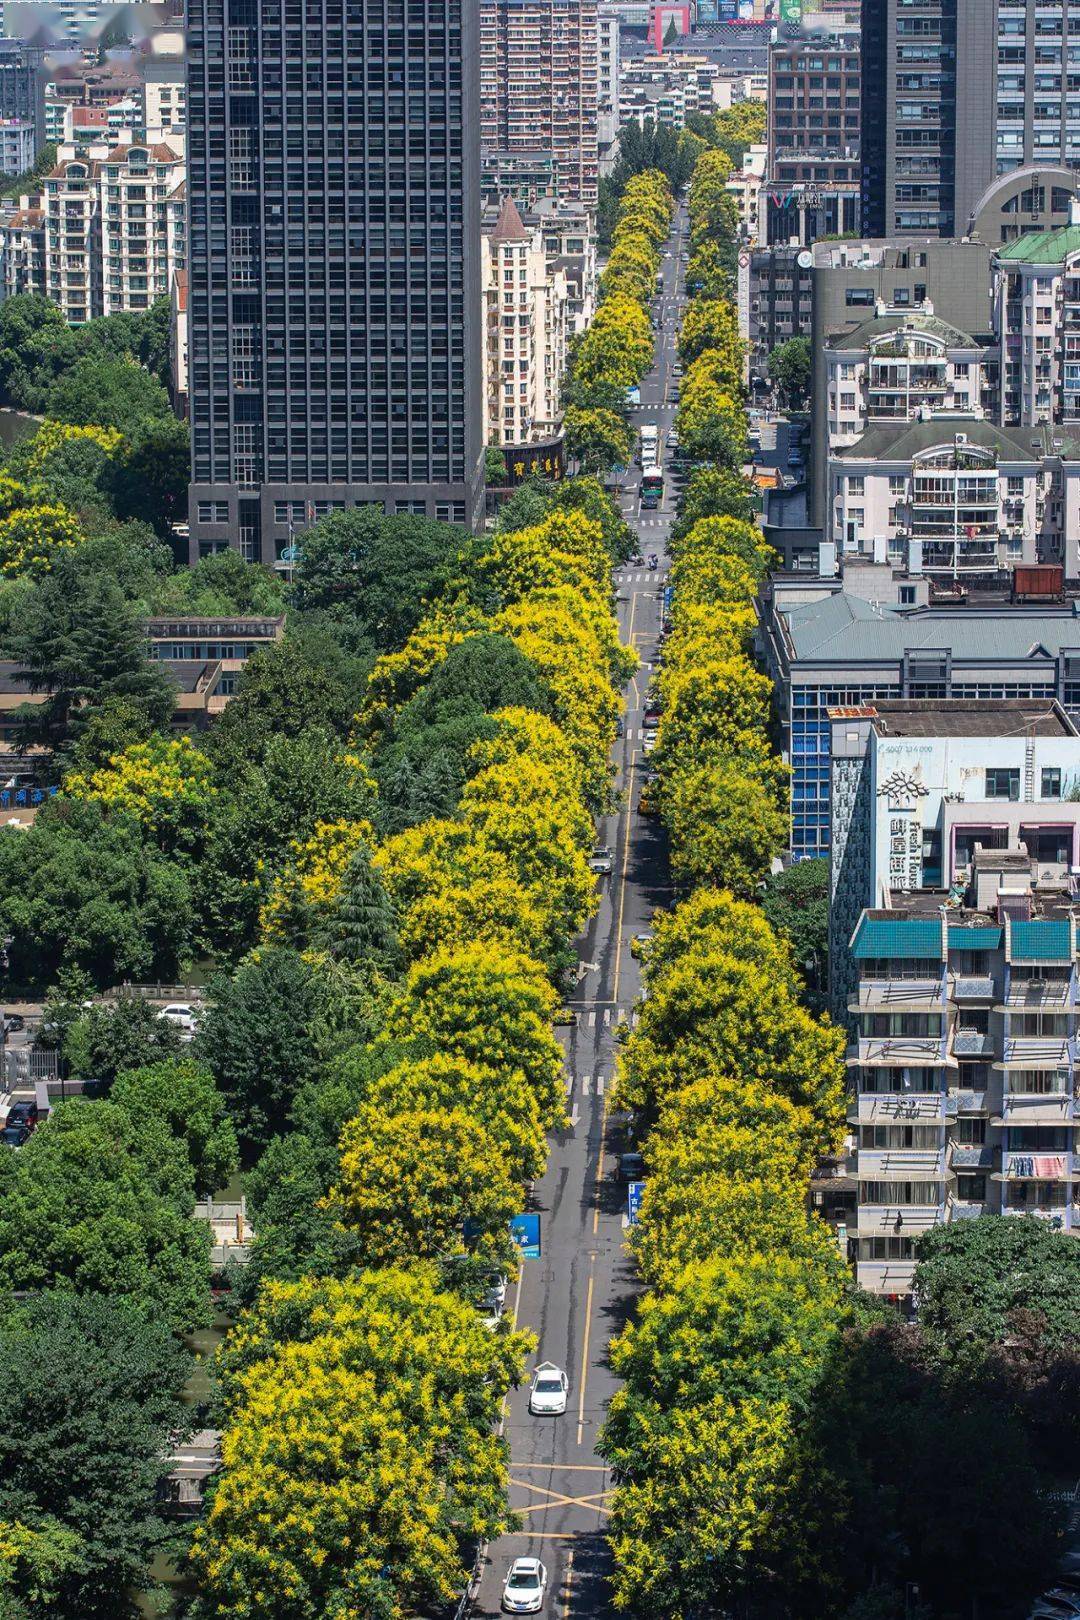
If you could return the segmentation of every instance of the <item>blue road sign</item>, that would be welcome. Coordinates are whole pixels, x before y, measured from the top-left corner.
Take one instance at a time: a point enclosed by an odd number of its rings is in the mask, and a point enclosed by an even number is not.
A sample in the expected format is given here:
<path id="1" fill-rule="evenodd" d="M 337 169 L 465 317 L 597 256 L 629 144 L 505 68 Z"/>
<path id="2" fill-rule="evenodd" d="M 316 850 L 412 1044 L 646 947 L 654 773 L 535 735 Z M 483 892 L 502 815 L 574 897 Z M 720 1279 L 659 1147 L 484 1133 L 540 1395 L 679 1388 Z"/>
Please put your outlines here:
<path id="1" fill-rule="evenodd" d="M 284 547 L 280 555 L 280 561 L 287 563 L 293 563 L 299 560 L 300 556 L 300 547 L 293 545 Z"/>
<path id="2" fill-rule="evenodd" d="M 510 1228 L 511 1237 L 518 1249 L 522 1259 L 539 1259 L 541 1255 L 541 1237 L 540 1214 L 520 1214 L 511 1219 Z"/>
<path id="3" fill-rule="evenodd" d="M 628 1219 L 630 1225 L 637 1224 L 642 1196 L 645 1184 L 641 1180 L 628 1183 L 627 1191 Z"/>

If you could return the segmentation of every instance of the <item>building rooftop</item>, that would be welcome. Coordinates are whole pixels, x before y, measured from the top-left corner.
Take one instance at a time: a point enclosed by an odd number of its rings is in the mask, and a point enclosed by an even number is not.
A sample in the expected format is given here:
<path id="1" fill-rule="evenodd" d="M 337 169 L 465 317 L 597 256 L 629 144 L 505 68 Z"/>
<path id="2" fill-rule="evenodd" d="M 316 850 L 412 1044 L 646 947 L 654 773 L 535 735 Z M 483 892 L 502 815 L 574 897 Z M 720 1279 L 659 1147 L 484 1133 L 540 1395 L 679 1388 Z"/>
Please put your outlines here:
<path id="1" fill-rule="evenodd" d="M 524 225 L 517 207 L 512 197 L 508 195 L 503 198 L 496 223 L 491 235 L 492 242 L 530 241 L 530 233 Z"/>
<path id="2" fill-rule="evenodd" d="M 950 447 L 960 433 L 973 447 L 993 450 L 1002 461 L 1033 462 L 1049 455 L 1058 455 L 1068 459 L 1080 459 L 1080 442 L 1068 436 L 1059 428 L 1050 429 L 1044 425 L 1019 428 L 1004 428 L 982 418 L 945 414 L 905 423 L 870 427 L 850 446 L 837 454 L 845 458 L 905 460 L 937 447 Z"/>
<path id="3" fill-rule="evenodd" d="M 1054 229 L 1024 234 L 997 250 L 997 257 L 1005 261 L 1032 264 L 1061 264 L 1071 255 L 1080 251 L 1080 225 L 1069 225 Z"/>
<path id="4" fill-rule="evenodd" d="M 841 590 L 811 602 L 776 610 L 793 658 L 834 662 L 898 662 L 906 650 L 951 649 L 954 661 L 1021 661 L 1027 659 L 1052 665 L 1063 649 L 1080 649 L 1080 619 L 1070 609 L 1024 612 L 1003 604 L 992 609 L 923 609 L 907 612 L 873 604 Z"/>
<path id="5" fill-rule="evenodd" d="M 896 311 L 867 321 L 851 330 L 831 335 L 827 340 L 829 348 L 845 350 L 866 348 L 872 340 L 899 331 L 921 332 L 939 339 L 951 347 L 978 350 L 981 346 L 972 336 L 935 315 L 916 312 Z"/>
<path id="6" fill-rule="evenodd" d="M 1077 729 L 1057 701 L 1051 698 L 993 700 L 935 699 L 883 700 L 857 708 L 829 709 L 830 718 L 870 718 L 878 735 L 893 737 L 936 737 L 953 738 L 1027 736 L 1076 737 Z"/>

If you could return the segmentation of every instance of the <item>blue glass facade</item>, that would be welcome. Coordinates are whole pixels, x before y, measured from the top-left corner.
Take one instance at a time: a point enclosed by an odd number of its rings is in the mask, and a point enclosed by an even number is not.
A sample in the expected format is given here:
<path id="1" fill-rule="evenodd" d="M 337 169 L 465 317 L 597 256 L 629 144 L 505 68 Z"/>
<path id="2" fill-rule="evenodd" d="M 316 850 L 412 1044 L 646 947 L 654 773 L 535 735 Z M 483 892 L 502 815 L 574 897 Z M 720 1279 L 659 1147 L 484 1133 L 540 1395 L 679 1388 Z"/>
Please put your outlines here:
<path id="1" fill-rule="evenodd" d="M 808 685 L 793 685 L 791 694 L 790 745 L 792 772 L 792 853 L 795 860 L 827 855 L 830 847 L 830 726 L 828 711 L 830 707 L 859 705 L 878 698 L 899 697 L 900 689 L 898 683 L 872 684 L 850 687 L 823 687 Z"/>

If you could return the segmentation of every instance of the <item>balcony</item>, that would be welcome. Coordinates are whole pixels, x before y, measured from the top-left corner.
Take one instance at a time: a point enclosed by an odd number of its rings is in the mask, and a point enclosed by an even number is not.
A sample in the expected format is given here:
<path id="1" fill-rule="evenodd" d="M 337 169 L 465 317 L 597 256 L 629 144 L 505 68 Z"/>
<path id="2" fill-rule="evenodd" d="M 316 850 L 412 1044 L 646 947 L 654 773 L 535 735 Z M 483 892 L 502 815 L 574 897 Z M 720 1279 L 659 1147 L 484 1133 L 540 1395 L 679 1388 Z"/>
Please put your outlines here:
<path id="1" fill-rule="evenodd" d="M 1054 979 L 1037 979 L 1021 980 L 1011 976 L 1005 1002 L 996 1010 L 1012 1012 L 1016 1011 L 1065 1010 L 1070 1003 L 1071 977 L 1066 976 Z"/>
<path id="2" fill-rule="evenodd" d="M 861 1203 L 856 1214 L 858 1236 L 894 1236 L 900 1234 L 913 1237 L 943 1222 L 946 1206 L 944 1200 L 937 1205 L 877 1205 Z"/>
<path id="3" fill-rule="evenodd" d="M 911 1293 L 915 1264 L 913 1260 L 865 1261 L 860 1260 L 857 1264 L 857 1280 L 859 1287 L 870 1293 L 881 1295 L 902 1295 Z"/>
<path id="4" fill-rule="evenodd" d="M 995 1063 L 997 1069 L 1034 1069 L 1038 1070 L 1070 1068 L 1074 1060 L 1071 1041 L 1065 1036 L 1006 1036 L 1003 1061 Z"/>
<path id="5" fill-rule="evenodd" d="M 953 980 L 951 986 L 952 998 L 959 1003 L 992 1002 L 995 994 L 994 980 L 991 976 L 957 975 Z"/>
<path id="6" fill-rule="evenodd" d="M 929 1123 L 942 1122 L 951 1115 L 948 1106 L 949 1099 L 943 1091 L 928 1092 L 878 1093 L 862 1092 L 849 1103 L 848 1118 L 852 1123 L 867 1124 L 910 1123 Z"/>
<path id="7" fill-rule="evenodd" d="M 1075 1100 L 1070 1082 L 1068 1089 L 1052 1092 L 1006 1092 L 1003 1097 L 1001 1115 L 994 1120 L 994 1124 L 1011 1125 L 1071 1125 L 1075 1118 Z"/>
<path id="8" fill-rule="evenodd" d="M 1071 1181 L 1080 1168 L 1080 1156 L 1068 1151 L 1026 1152 L 1010 1151 L 1003 1154 L 1001 1171 L 995 1173 L 994 1179 L 1003 1181 L 1048 1182 L 1054 1183 Z"/>
<path id="9" fill-rule="evenodd" d="M 846 1059 L 849 1066 L 878 1067 L 945 1067 L 948 1063 L 942 1037 L 890 1036 L 860 1037 L 858 1041 L 849 1046 Z"/>
<path id="10" fill-rule="evenodd" d="M 875 1011 L 898 1010 L 943 1011 L 945 999 L 941 978 L 921 979 L 863 979 L 859 982 L 857 996 L 848 1001 L 848 1010 L 853 1013 L 867 1013 Z"/>
<path id="11" fill-rule="evenodd" d="M 856 1173 L 860 1179 L 892 1179 L 939 1180 L 944 1176 L 946 1167 L 946 1148 L 942 1145 L 935 1149 L 895 1148 L 887 1149 L 859 1149 L 856 1156 Z"/>

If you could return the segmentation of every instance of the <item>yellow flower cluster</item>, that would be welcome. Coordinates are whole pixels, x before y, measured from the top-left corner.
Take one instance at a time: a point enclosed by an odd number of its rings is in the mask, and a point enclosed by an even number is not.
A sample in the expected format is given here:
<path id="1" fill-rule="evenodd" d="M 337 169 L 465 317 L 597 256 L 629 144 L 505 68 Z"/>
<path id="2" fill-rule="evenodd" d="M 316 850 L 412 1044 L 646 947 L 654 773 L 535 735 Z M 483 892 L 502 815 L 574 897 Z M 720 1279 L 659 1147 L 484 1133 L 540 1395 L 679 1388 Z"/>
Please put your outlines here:
<path id="1" fill-rule="evenodd" d="M 187 737 L 172 738 L 157 734 L 147 742 L 135 744 L 110 758 L 107 764 L 90 773 L 70 773 L 63 784 L 66 796 L 84 801 L 95 800 L 108 808 L 135 815 L 146 833 L 165 848 L 188 836 L 193 838 L 206 826 L 215 792 L 212 766 L 207 756 Z"/>
<path id="2" fill-rule="evenodd" d="M 82 440 L 97 445 L 109 456 L 115 455 L 124 442 L 122 434 L 116 429 L 91 425 L 78 425 L 46 419 L 34 437 L 28 461 L 28 471 L 32 474 L 39 472 L 53 452 L 68 442 Z"/>
<path id="3" fill-rule="evenodd" d="M 269 895 L 260 912 L 260 928 L 263 939 L 272 943 L 293 942 L 307 933 L 306 921 L 312 910 L 329 908 L 337 898 L 343 876 L 353 856 L 362 844 L 372 845 L 375 840 L 374 828 L 366 821 L 350 821 L 318 822 L 310 838 L 293 841 L 285 867 L 273 882 Z"/>
<path id="4" fill-rule="evenodd" d="M 77 548 L 86 538 L 75 515 L 64 506 L 53 504 L 39 504 L 15 509 L 0 520 L 0 573 L 11 576 L 27 573 L 39 575 L 50 571 L 58 556 Z"/>

